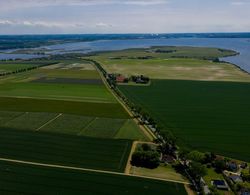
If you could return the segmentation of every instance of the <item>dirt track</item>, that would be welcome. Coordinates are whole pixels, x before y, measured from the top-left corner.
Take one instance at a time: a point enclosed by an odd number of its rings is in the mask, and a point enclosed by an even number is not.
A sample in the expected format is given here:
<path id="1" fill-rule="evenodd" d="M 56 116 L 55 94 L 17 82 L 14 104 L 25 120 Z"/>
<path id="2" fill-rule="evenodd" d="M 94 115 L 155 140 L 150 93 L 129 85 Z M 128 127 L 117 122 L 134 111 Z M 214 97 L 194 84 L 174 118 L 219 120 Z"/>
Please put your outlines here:
<path id="1" fill-rule="evenodd" d="M 84 79 L 68 78 L 51 78 L 44 77 L 31 81 L 33 83 L 50 83 L 67 84 L 86 84 L 101 85 L 103 84 L 102 80 L 98 79 Z"/>
<path id="2" fill-rule="evenodd" d="M 184 184 L 190 184 L 186 182 L 182 182 L 173 180 L 169 180 L 157 178 L 144 176 L 134 175 L 127 175 L 124 173 L 115 172 L 109 171 L 100 170 L 84 168 L 76 167 L 67 166 L 52 164 L 40 163 L 28 161 L 18 160 L 14 159 L 0 158 L 0 161 L 21 164 L 36 166 L 47 167 L 63 169 L 73 170 L 84 171 L 100 173 L 109 174 L 117 175 L 121 175 L 133 177 L 145 178 L 148 179 L 159 180 L 168 182 L 172 182 Z"/>

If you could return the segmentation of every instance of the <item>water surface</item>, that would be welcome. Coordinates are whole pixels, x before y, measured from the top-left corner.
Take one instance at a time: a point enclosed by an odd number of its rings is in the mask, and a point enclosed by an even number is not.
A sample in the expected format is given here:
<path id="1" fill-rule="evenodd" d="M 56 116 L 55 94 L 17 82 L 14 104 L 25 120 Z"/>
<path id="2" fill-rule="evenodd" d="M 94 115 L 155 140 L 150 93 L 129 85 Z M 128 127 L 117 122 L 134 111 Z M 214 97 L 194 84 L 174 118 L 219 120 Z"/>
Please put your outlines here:
<path id="1" fill-rule="evenodd" d="M 222 58 L 222 60 L 235 64 L 240 67 L 246 71 L 250 72 L 250 38 L 161 38 L 159 39 L 144 39 L 122 40 L 103 40 L 88 42 L 81 42 L 60 44 L 36 48 L 34 48 L 38 50 L 42 48 L 46 48 L 48 50 L 47 54 L 51 54 L 78 53 L 86 53 L 98 51 L 104 51 L 119 50 L 131 48 L 144 48 L 154 46 L 187 46 L 210 47 L 215 47 L 225 49 L 229 49 L 234 50 L 240 53 L 240 55 L 230 57 Z M 37 55 L 19 54 L 0 54 L 0 59 L 13 59 L 17 58 L 28 59 L 36 57 L 42 57 Z"/>

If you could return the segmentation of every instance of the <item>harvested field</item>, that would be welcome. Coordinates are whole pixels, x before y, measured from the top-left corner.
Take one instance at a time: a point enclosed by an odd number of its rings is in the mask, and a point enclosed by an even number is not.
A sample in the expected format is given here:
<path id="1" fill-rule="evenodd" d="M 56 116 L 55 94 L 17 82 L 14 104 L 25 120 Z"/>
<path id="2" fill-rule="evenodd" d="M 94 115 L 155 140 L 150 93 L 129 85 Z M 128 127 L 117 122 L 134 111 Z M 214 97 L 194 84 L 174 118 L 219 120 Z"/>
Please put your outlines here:
<path id="1" fill-rule="evenodd" d="M 91 195 L 95 194 L 106 195 L 104 194 L 117 195 L 134 194 L 153 195 L 172 194 L 185 195 L 186 193 L 183 185 L 179 184 L 134 177 L 133 177 L 100 173 L 96 173 L 83 171 L 65 170 L 65 169 L 42 167 L 12 163 L 2 162 L 0 160 L 0 184 L 0 193 L 3 194 L 65 194 L 80 194 Z"/>
<path id="2" fill-rule="evenodd" d="M 50 66 L 42 67 L 42 69 L 46 69 L 51 70 L 55 69 L 68 70 L 95 70 L 95 67 L 90 63 L 86 61 L 78 61 L 80 62 L 68 61 L 66 60 L 61 62 Z"/>
<path id="3" fill-rule="evenodd" d="M 50 69 L 52 70 L 46 69 L 40 69 L 42 68 L 35 70 L 33 74 L 38 76 L 36 77 L 40 78 L 41 76 L 39 75 L 43 75 L 43 77 L 54 78 L 67 78 L 84 79 L 101 79 L 99 73 L 95 70 L 84 70 L 78 71 L 80 70 L 76 70 L 68 69 L 70 70 L 58 69 Z"/>
<path id="4" fill-rule="evenodd" d="M 114 171 L 120 172 L 124 171 L 129 153 L 130 153 L 131 141 L 125 140 L 103 139 L 82 137 L 58 134 L 42 133 L 43 132 L 38 133 L 30 131 L 22 131 L 6 128 L 0 128 L 0 157 L 21 160 L 43 163 L 71 166 L 86 168 L 98 169 Z"/>
<path id="5" fill-rule="evenodd" d="M 242 71 L 237 67 L 228 63 L 216 62 L 215 58 L 236 54 L 235 52 L 227 50 L 223 50 L 215 48 L 183 47 L 151 47 L 153 48 L 131 49 L 117 51 L 103 52 L 90 57 L 101 64 L 108 73 L 119 73 L 127 76 L 143 74 L 153 79 L 162 79 L 185 80 L 198 80 L 221 81 L 233 81 L 250 82 L 250 75 Z"/>
<path id="6" fill-rule="evenodd" d="M 96 85 L 101 85 L 103 84 L 102 80 L 98 79 L 84 79 L 68 78 L 54 78 L 42 77 L 44 78 L 40 78 L 32 81 L 30 82 L 37 83 L 53 83 L 70 84 L 79 84 Z"/>

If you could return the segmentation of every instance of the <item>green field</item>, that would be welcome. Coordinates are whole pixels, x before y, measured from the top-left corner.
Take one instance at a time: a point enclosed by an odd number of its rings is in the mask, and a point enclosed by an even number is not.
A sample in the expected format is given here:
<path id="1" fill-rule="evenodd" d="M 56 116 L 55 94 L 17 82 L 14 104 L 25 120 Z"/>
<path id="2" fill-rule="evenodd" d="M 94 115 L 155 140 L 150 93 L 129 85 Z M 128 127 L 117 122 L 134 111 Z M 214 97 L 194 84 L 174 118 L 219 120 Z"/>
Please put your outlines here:
<path id="1" fill-rule="evenodd" d="M 0 157 L 5 158 L 36 162 L 41 163 L 53 164 L 86 168 L 116 171 L 121 172 L 123 171 L 126 165 L 131 146 L 131 141 L 126 140 L 102 139 L 82 137 L 58 134 L 42 133 L 41 132 L 37 133 L 30 131 L 22 131 L 6 128 L 0 128 Z"/>
<path id="2" fill-rule="evenodd" d="M 249 129 L 250 125 L 250 103 L 249 99 L 250 95 L 250 83 L 224 82 L 189 81 L 173 80 L 153 80 L 151 85 L 146 87 L 134 86 L 119 86 L 122 92 L 135 103 L 140 105 L 155 118 L 158 122 L 164 126 L 167 131 L 172 131 L 178 139 L 180 145 L 184 145 L 196 149 L 203 151 L 210 151 L 230 157 L 247 161 L 250 161 L 250 146 L 249 142 L 250 138 L 250 133 Z"/>
<path id="3" fill-rule="evenodd" d="M 91 116 L 73 115 L 69 114 L 55 113 L 31 112 L 8 112 L 0 111 L 0 128 L 9 128 L 19 130 L 27 130 L 41 132 L 45 132 L 65 134 L 81 136 L 85 136 L 101 138 L 106 138 L 127 139 L 147 141 L 147 138 L 132 119 L 103 118 Z"/>
<path id="4" fill-rule="evenodd" d="M 226 50 L 222 50 L 215 48 L 182 47 L 151 47 L 153 48 L 139 49 L 131 49 L 119 51 L 104 52 L 91 56 L 91 59 L 95 60 L 100 63 L 107 72 L 112 73 L 119 73 L 127 76 L 136 75 L 140 75 L 142 74 L 154 79 L 170 79 L 193 80 L 226 81 L 241 81 L 250 82 L 250 77 L 247 73 L 243 72 L 233 65 L 226 63 L 213 62 L 212 60 L 221 57 L 235 54 L 235 52 Z M 163 52 L 156 52 L 161 51 Z"/>
<path id="5" fill-rule="evenodd" d="M 57 118 L 52 122 L 42 127 L 39 131 L 43 131 L 55 133 L 62 133 L 75 135 L 79 135 L 79 134 L 90 122 L 94 120 L 94 117 L 87 116 L 73 115 L 65 114 L 63 114 Z M 97 135 L 96 137 L 98 137 Z"/>
<path id="6" fill-rule="evenodd" d="M 6 127 L 16 129 L 31 130 L 35 130 L 37 129 L 47 122 L 52 118 L 56 117 L 56 114 L 54 113 L 23 113 L 18 117 L 16 117 L 10 120 L 6 121 L 6 124 L 5 122 L 4 127 Z"/>
<path id="7" fill-rule="evenodd" d="M 0 126 L 10 128 L 16 129 L 58 133 L 95 137 L 110 138 L 144 140 L 148 139 L 135 124 L 123 128 L 130 117 L 102 82 L 100 75 L 92 64 L 83 60 L 72 61 L 68 60 L 27 72 L 8 76 L 0 80 L 0 110 L 2 113 L 0 121 Z M 22 116 L 11 118 L 5 117 L 4 112 L 12 113 L 14 115 L 18 113 Z"/>
<path id="8" fill-rule="evenodd" d="M 115 137 L 115 136 L 119 130 L 123 125 L 126 121 L 127 120 L 121 119 L 114 119 L 110 120 L 106 118 L 95 118 L 91 123 L 80 132 L 80 135 L 93 136 L 99 136 L 104 138 L 107 137 Z"/>
<path id="9" fill-rule="evenodd" d="M 112 94 L 108 91 L 102 82 L 99 74 L 91 63 L 82 60 L 66 60 L 59 63 L 23 73 L 7 76 L 0 80 L 0 97 L 1 111 L 34 112 L 46 112 L 59 113 L 74 114 L 88 116 L 115 118 L 128 118 L 128 115 L 119 103 L 115 99 Z M 51 83 L 46 83 L 52 79 L 55 80 Z M 39 63 L 43 63 L 43 61 L 39 61 Z M 74 83 L 66 83 L 72 81 Z"/>
<path id="10" fill-rule="evenodd" d="M 131 119 L 127 120 L 117 133 L 115 136 L 115 138 L 120 139 L 128 139 L 144 141 L 151 141 L 143 132 L 135 122 Z"/>
<path id="11" fill-rule="evenodd" d="M 149 195 L 153 194 L 158 195 L 166 194 L 173 195 L 177 194 L 182 195 L 186 194 L 184 187 L 180 184 L 166 182 L 146 179 L 126 176 L 97 173 L 90 172 L 69 170 L 55 168 L 41 167 L 11 163 L 1 162 L 0 160 L 0 193 L 3 194 L 71 194 L 104 194 L 116 195 L 131 194 L 131 195 L 138 194 Z"/>
<path id="12" fill-rule="evenodd" d="M 55 62 L 53 61 L 45 61 L 41 62 L 37 61 L 20 61 L 14 62 L 16 61 L 12 62 L 14 61 L 6 62 L 0 61 L 0 73 L 3 73 L 15 71 L 23 69 L 27 69 L 27 68 L 43 66 L 45 65 L 52 64 Z"/>
<path id="13" fill-rule="evenodd" d="M 74 84 L 40 83 L 5 83 L 0 85 L 0 96 L 5 97 L 27 97 L 34 98 L 49 99 L 77 101 L 84 101 L 110 103 L 116 103 L 115 99 L 110 92 L 106 89 L 104 85 L 96 85 L 78 84 Z"/>
<path id="14" fill-rule="evenodd" d="M 101 117 L 114 118 L 129 118 L 128 114 L 123 109 L 120 104 L 116 103 L 107 103 L 85 102 L 72 101 L 52 100 L 44 99 L 22 98 L 18 98 L 0 97 L 0 111 L 8 111 L 31 112 L 42 112 L 63 113 L 80 115 L 89 116 Z"/>

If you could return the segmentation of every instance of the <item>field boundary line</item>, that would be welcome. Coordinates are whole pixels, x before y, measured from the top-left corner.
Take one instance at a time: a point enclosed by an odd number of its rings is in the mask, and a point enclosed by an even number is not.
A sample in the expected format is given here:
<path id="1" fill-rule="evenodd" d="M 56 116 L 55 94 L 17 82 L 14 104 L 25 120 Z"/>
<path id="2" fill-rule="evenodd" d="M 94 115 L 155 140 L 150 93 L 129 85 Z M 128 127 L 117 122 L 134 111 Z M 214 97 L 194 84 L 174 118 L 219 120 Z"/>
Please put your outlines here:
<path id="1" fill-rule="evenodd" d="M 125 174 L 128 175 L 130 174 L 130 170 L 132 165 L 131 164 L 132 156 L 136 148 L 138 142 L 137 141 L 133 141 L 131 148 L 131 149 L 127 162 L 125 170 Z"/>
<path id="2" fill-rule="evenodd" d="M 125 155 L 128 149 L 129 145 L 129 144 L 127 141 L 126 146 L 124 150 L 121 158 L 120 159 L 120 160 L 118 168 L 120 169 L 122 165 L 123 160 L 127 160 L 125 159 Z M 130 150 L 131 152 L 131 149 Z M 126 165 L 127 167 L 127 164 Z M 125 166 L 125 168 L 126 168 L 126 167 Z"/>
<path id="3" fill-rule="evenodd" d="M 16 119 L 20 117 L 29 113 L 30 112 L 21 112 L 19 115 L 14 117 L 9 120 L 4 122 L 3 125 L 7 125 L 10 121 L 11 122 Z"/>
<path id="4" fill-rule="evenodd" d="M 81 133 L 85 131 L 85 129 L 86 131 L 88 127 L 93 124 L 96 120 L 97 119 L 99 118 L 97 117 L 93 117 L 93 119 L 87 124 L 86 125 L 86 126 L 81 129 L 80 132 L 77 133 L 78 136 L 82 134 Z"/>
<path id="5" fill-rule="evenodd" d="M 54 121 L 61 116 L 62 116 L 62 113 L 59 114 L 55 117 L 48 121 L 44 124 L 35 130 L 36 131 L 38 131 L 47 125 Z"/>
<path id="6" fill-rule="evenodd" d="M 60 101 L 73 102 L 81 102 L 96 103 L 113 104 L 115 103 L 111 101 L 104 101 L 92 100 L 94 99 L 89 100 L 85 99 L 86 100 L 78 99 L 72 99 L 66 98 L 68 99 L 57 97 L 52 98 L 46 97 L 37 97 L 21 96 L 11 96 L 1 95 L 0 98 L 5 98 L 26 99 L 43 100 L 56 100 Z M 90 99 L 89 97 L 88 99 Z"/>
<path id="7" fill-rule="evenodd" d="M 30 165 L 44 167 L 56 168 L 63 169 L 81 171 L 91 172 L 100 173 L 109 174 L 125 176 L 133 177 L 150 179 L 154 180 L 158 180 L 168 182 L 178 183 L 183 184 L 189 184 L 191 183 L 175 180 L 171 180 L 159 178 L 152 177 L 146 176 L 134 175 L 130 175 L 132 174 L 126 175 L 125 173 L 110 171 L 101 170 L 86 168 L 76 167 L 60 165 L 43 163 L 40 163 L 28 161 L 11 159 L 5 158 L 1 158 L 0 156 L 0 161 L 6 162 L 10 162 L 20 164 Z"/>

